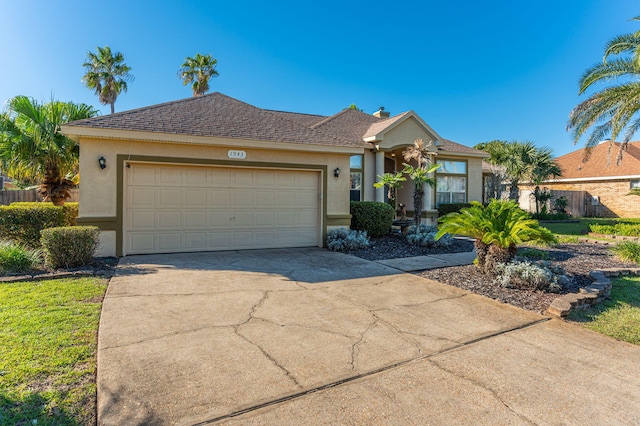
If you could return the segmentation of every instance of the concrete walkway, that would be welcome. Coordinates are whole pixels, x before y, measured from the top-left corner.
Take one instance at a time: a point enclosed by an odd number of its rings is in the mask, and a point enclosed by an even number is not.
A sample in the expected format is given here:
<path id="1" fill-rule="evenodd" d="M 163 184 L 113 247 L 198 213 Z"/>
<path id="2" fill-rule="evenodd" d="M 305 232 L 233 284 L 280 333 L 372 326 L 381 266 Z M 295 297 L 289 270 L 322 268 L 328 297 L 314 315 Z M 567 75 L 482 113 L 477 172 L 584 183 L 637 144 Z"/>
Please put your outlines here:
<path id="1" fill-rule="evenodd" d="M 104 299 L 98 346 L 98 420 L 104 425 L 241 423 L 252 424 L 640 424 L 640 348 L 458 289 L 401 272 L 386 265 L 319 249 L 297 249 L 123 257 Z"/>

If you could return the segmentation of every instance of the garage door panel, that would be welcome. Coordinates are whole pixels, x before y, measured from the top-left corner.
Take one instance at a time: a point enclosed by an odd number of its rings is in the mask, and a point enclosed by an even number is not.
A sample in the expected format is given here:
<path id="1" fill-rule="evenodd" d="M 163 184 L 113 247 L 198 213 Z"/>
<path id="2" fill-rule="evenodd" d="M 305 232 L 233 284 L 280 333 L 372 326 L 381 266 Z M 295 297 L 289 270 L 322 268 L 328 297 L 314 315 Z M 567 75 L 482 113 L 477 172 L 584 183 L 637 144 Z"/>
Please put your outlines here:
<path id="1" fill-rule="evenodd" d="M 227 207 L 231 205 L 232 196 L 232 192 L 228 189 L 216 189 L 209 191 L 208 207 Z"/>
<path id="2" fill-rule="evenodd" d="M 249 211 L 237 211 L 233 213 L 231 224 L 232 222 L 232 227 L 244 227 L 249 228 L 254 226 L 253 218 L 253 212 Z"/>
<path id="3" fill-rule="evenodd" d="M 198 229 L 206 229 L 207 225 L 207 213 L 204 209 L 199 211 L 184 211 L 184 224 L 185 228 Z"/>
<path id="4" fill-rule="evenodd" d="M 129 193 L 129 197 L 128 202 L 131 207 L 136 208 L 143 208 L 148 207 L 155 208 L 156 192 L 154 188 L 142 187 L 132 188 Z"/>
<path id="5" fill-rule="evenodd" d="M 134 211 L 130 211 L 129 215 L 129 219 L 130 229 L 136 231 L 136 230 L 155 229 L 156 227 L 156 217 L 155 210 L 136 210 Z"/>
<path id="6" fill-rule="evenodd" d="M 155 235 L 146 233 L 137 233 L 129 233 L 128 237 L 129 241 L 129 248 L 131 252 L 136 253 L 152 253 L 156 251 L 155 243 Z"/>
<path id="7" fill-rule="evenodd" d="M 125 208 L 125 253 L 130 254 L 189 251 L 318 246 L 319 241 L 320 211 L 320 185 L 319 172 L 298 170 L 276 170 L 204 166 L 132 164 L 131 169 L 126 169 Z"/>
<path id="8" fill-rule="evenodd" d="M 232 193 L 232 203 L 231 208 L 250 208 L 254 207 L 254 190 L 243 189 L 239 189 Z"/>
<path id="9" fill-rule="evenodd" d="M 206 207 L 207 203 L 208 191 L 205 189 L 188 189 L 184 191 L 184 201 L 183 206 L 189 208 L 197 208 Z"/>
<path id="10" fill-rule="evenodd" d="M 158 211 L 158 228 L 163 229 L 168 229 L 166 228 L 174 229 L 178 229 L 182 228 L 182 211 Z"/>
<path id="11" fill-rule="evenodd" d="M 185 186 L 192 187 L 201 187 L 205 188 L 209 186 L 209 181 L 208 183 L 209 175 L 209 170 L 205 168 L 200 168 L 194 167 L 184 169 L 184 182 Z"/>
<path id="12" fill-rule="evenodd" d="M 172 208 L 179 207 L 183 206 L 182 195 L 183 190 L 177 189 L 157 189 L 157 207 L 167 207 Z"/>
<path id="13" fill-rule="evenodd" d="M 231 221 L 230 217 L 230 213 L 226 211 L 215 211 L 209 213 L 209 225 L 213 228 L 219 227 L 222 228 L 229 228 Z"/>

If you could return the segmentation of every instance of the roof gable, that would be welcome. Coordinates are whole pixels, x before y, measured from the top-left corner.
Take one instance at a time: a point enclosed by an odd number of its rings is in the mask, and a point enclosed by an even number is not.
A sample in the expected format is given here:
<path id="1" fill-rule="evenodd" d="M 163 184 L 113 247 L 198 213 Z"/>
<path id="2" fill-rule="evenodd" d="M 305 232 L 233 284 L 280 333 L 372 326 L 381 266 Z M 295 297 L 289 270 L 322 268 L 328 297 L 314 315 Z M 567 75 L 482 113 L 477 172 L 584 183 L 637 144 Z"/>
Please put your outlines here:
<path id="1" fill-rule="evenodd" d="M 584 160 L 585 154 L 585 149 L 580 149 L 559 157 L 556 159 L 563 172 L 560 180 L 565 179 L 607 178 L 629 176 L 636 176 L 640 175 L 640 141 L 635 142 L 630 142 L 620 164 L 616 165 L 615 157 L 620 144 L 615 142 L 615 146 L 608 143 L 602 143 L 593 148 L 588 159 Z"/>

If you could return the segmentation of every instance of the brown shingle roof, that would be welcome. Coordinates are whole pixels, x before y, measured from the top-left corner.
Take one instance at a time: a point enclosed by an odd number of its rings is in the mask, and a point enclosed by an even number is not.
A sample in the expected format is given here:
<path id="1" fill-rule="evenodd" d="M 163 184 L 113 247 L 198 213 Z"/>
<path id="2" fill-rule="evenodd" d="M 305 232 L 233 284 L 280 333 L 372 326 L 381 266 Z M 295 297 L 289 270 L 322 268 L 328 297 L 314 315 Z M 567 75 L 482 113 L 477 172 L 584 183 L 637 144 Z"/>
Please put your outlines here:
<path id="1" fill-rule="evenodd" d="M 285 114 L 261 109 L 217 92 L 211 94 L 88 119 L 68 123 L 66 127 L 84 127 L 127 130 L 211 137 L 221 137 L 310 144 L 342 146 L 361 146 L 362 142 L 349 140 L 311 128 L 302 124 L 302 118 L 306 121 L 309 117 L 292 117 L 296 114 Z"/>
<path id="2" fill-rule="evenodd" d="M 374 135 L 402 119 L 411 112 L 406 112 L 390 118 L 381 119 L 357 110 L 345 109 L 331 116 L 287 112 L 262 109 L 217 92 L 210 94 L 78 121 L 66 124 L 64 128 L 67 133 L 73 134 L 73 128 L 109 129 L 195 136 L 232 138 L 307 144 L 358 147 L 369 146 L 362 139 Z M 473 154 L 478 155 L 480 151 L 445 139 L 438 148 L 439 151 Z"/>
<path id="3" fill-rule="evenodd" d="M 460 144 L 447 139 L 442 139 L 441 143 L 438 147 L 438 151 L 441 152 L 443 151 L 456 153 L 476 155 L 484 154 L 484 156 L 489 157 L 489 154 L 479 150 Z"/>
<path id="4" fill-rule="evenodd" d="M 611 152 L 609 157 L 608 152 L 611 144 L 605 142 L 598 145 L 592 149 L 589 159 L 584 161 L 585 149 L 580 149 L 556 158 L 563 171 L 562 175 L 559 179 L 576 179 L 614 177 L 619 176 L 635 176 L 640 175 L 640 141 L 628 143 L 627 151 L 624 154 L 620 165 L 616 165 L 616 157 L 620 143 L 616 143 L 615 146 L 611 146 Z"/>

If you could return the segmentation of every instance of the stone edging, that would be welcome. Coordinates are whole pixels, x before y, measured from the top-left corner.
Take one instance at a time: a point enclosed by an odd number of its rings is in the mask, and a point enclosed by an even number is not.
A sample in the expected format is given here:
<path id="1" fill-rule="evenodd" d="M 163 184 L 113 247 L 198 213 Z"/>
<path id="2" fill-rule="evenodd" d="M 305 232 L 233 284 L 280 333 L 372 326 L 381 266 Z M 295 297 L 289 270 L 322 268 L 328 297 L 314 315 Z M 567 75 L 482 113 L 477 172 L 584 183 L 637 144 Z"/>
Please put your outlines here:
<path id="1" fill-rule="evenodd" d="M 588 235 L 593 237 L 604 238 L 621 241 L 623 241 L 640 242 L 640 237 L 624 236 L 618 235 L 602 234 L 590 232 L 589 231 Z"/>
<path id="2" fill-rule="evenodd" d="M 38 274 L 31 274 L 11 276 L 6 276 L 0 277 L 0 283 L 10 283 L 20 281 L 36 281 L 53 279 L 74 277 L 93 276 L 97 276 L 107 278 L 113 277 L 114 272 L 109 270 L 101 269 L 84 269 L 86 270 L 68 271 L 60 271 Z"/>
<path id="3" fill-rule="evenodd" d="M 557 298 L 552 303 L 544 313 L 554 317 L 567 317 L 572 310 L 581 309 L 593 306 L 601 302 L 609 296 L 611 291 L 612 285 L 610 277 L 615 277 L 633 275 L 640 276 L 640 268 L 610 268 L 591 271 L 590 275 L 595 281 L 590 285 L 580 289 L 580 293 L 570 293 Z"/>

